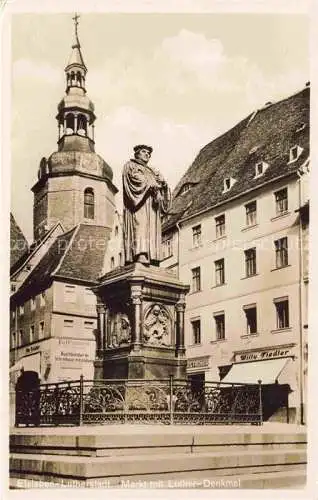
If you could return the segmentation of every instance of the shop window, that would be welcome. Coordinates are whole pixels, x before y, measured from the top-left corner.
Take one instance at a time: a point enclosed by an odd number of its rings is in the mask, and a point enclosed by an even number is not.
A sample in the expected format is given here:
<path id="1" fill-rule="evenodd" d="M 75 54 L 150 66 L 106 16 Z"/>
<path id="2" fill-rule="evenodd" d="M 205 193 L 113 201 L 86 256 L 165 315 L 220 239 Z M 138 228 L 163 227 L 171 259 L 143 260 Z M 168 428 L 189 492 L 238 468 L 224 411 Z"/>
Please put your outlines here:
<path id="1" fill-rule="evenodd" d="M 246 324 L 247 332 L 246 330 L 247 335 L 256 334 L 257 332 L 257 309 L 255 304 L 250 305 L 246 306 L 243 307 L 246 318 Z"/>
<path id="2" fill-rule="evenodd" d="M 216 234 L 216 238 L 219 238 L 225 235 L 225 216 L 224 214 L 215 218 L 215 224 Z"/>
<path id="3" fill-rule="evenodd" d="M 216 336 L 216 340 L 224 340 L 225 338 L 225 315 L 222 311 L 221 313 L 216 313 L 214 314 L 215 328 Z"/>
<path id="4" fill-rule="evenodd" d="M 245 205 L 246 215 L 246 226 L 253 226 L 257 224 L 257 205 L 256 200 Z"/>
<path id="5" fill-rule="evenodd" d="M 201 342 L 201 323 L 200 319 L 195 320 L 191 321 L 192 331 L 192 344 L 200 344 Z"/>
<path id="6" fill-rule="evenodd" d="M 215 282 L 216 286 L 219 286 L 224 284 L 225 282 L 225 263 L 224 259 L 220 259 L 216 261 L 215 262 Z"/>
<path id="7" fill-rule="evenodd" d="M 245 257 L 245 275 L 246 277 L 250 277 L 256 275 L 256 248 L 252 248 L 244 251 Z"/>
<path id="8" fill-rule="evenodd" d="M 195 247 L 199 247 L 201 244 L 201 235 L 202 237 L 201 228 L 201 224 L 192 228 L 192 233 L 193 245 L 194 249 Z"/>
<path id="9" fill-rule="evenodd" d="M 200 267 L 197 267 L 192 269 L 192 292 L 199 292 L 201 289 L 201 276 Z"/>
<path id="10" fill-rule="evenodd" d="M 284 267 L 288 265 L 288 241 L 287 237 L 284 237 L 274 242 L 275 247 L 276 261 L 276 268 L 280 268 Z"/>
<path id="11" fill-rule="evenodd" d="M 280 299 L 276 299 L 274 300 L 276 311 L 276 328 L 278 329 L 282 329 L 289 328 L 290 324 L 289 319 L 289 303 L 288 298 L 284 298 Z"/>

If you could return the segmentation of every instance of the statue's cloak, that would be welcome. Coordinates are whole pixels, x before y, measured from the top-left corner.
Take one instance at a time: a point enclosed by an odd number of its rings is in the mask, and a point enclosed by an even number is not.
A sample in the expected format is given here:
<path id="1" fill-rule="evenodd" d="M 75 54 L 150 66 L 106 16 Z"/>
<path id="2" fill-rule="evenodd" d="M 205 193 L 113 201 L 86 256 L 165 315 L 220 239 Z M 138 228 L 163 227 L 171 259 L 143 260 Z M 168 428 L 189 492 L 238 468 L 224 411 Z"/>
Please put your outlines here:
<path id="1" fill-rule="evenodd" d="M 125 260 L 126 263 L 135 261 L 137 256 L 141 254 L 145 254 L 149 261 L 160 261 L 161 255 L 161 215 L 166 209 L 169 202 L 169 191 L 167 187 L 162 187 L 162 178 L 160 174 L 148 166 L 137 160 L 134 159 L 127 162 L 123 168 L 123 198 L 124 202 L 123 225 Z"/>

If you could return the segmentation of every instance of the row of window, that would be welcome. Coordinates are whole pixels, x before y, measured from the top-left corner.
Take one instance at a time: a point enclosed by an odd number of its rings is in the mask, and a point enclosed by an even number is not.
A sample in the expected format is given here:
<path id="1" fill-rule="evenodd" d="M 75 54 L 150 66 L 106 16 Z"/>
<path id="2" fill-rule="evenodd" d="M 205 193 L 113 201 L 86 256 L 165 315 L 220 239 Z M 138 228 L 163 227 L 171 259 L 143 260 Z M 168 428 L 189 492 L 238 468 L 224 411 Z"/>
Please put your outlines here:
<path id="1" fill-rule="evenodd" d="M 40 308 L 45 306 L 45 292 L 43 292 L 37 296 L 32 296 L 29 302 L 30 304 L 30 309 L 31 311 L 35 311 L 38 303 L 38 304 Z M 26 303 L 24 303 L 18 307 L 18 315 L 20 316 L 24 315 Z M 14 320 L 16 316 L 16 311 L 12 309 L 12 320 Z M 39 297 L 38 301 L 37 302 L 37 297 Z"/>
<path id="2" fill-rule="evenodd" d="M 289 149 L 289 159 L 288 164 L 291 164 L 297 161 L 304 149 L 298 145 L 295 145 Z M 264 175 L 267 170 L 270 166 L 269 164 L 264 161 L 260 161 L 255 164 L 255 170 L 254 179 L 257 179 Z M 237 181 L 234 177 L 224 178 L 223 185 L 223 189 L 222 193 L 224 194 L 228 192 L 234 185 Z M 186 182 L 182 187 L 179 192 L 180 196 L 190 190 L 193 184 L 194 183 Z M 257 151 L 258 147 L 251 149 L 250 154 L 252 154 Z"/>
<path id="3" fill-rule="evenodd" d="M 274 303 L 276 314 L 276 329 L 278 330 L 285 329 L 290 327 L 289 316 L 289 302 L 287 297 L 274 299 Z M 258 333 L 257 320 L 257 304 L 251 304 L 243 306 L 243 312 L 245 316 L 246 324 L 246 329 L 243 335 L 252 335 Z M 226 323 L 224 311 L 220 311 L 213 314 L 215 336 L 213 340 L 226 340 Z M 201 344 L 201 319 L 195 319 L 191 321 L 192 337 L 192 344 Z"/>
<path id="4" fill-rule="evenodd" d="M 35 325 L 31 325 L 29 329 L 29 335 L 27 339 L 26 336 L 26 331 L 22 329 L 18 329 L 18 334 L 17 336 L 15 331 L 12 332 L 12 348 L 18 347 L 27 344 L 31 343 L 37 340 L 42 340 L 44 337 L 44 321 L 39 322 L 38 335 L 36 338 Z"/>
<path id="5" fill-rule="evenodd" d="M 274 193 L 275 201 L 276 214 L 277 216 L 285 214 L 288 210 L 288 192 L 287 188 L 284 188 Z M 257 201 L 253 200 L 255 201 L 250 202 L 245 205 L 245 219 L 246 227 L 251 227 L 257 225 Z M 226 228 L 225 213 L 216 217 L 215 218 L 215 238 L 217 239 L 222 237 L 226 235 Z M 193 247 L 197 247 L 201 245 L 202 241 L 202 231 L 201 224 L 192 227 L 192 235 Z"/>
<path id="6" fill-rule="evenodd" d="M 64 301 L 69 303 L 73 303 L 77 302 L 77 285 L 64 285 Z M 90 305 L 96 305 L 96 299 L 94 294 L 91 289 L 85 287 L 84 294 L 84 300 L 85 304 Z M 35 296 L 30 298 L 30 310 L 35 312 L 37 301 Z M 39 302 L 38 300 L 39 307 L 45 306 L 45 292 L 42 292 L 39 296 Z M 19 316 L 24 315 L 26 302 L 18 307 L 18 312 Z M 12 312 L 12 319 L 15 320 L 15 309 Z"/>
<path id="7" fill-rule="evenodd" d="M 288 189 L 286 187 L 275 192 L 274 191 L 275 209 L 276 216 L 283 215 L 288 212 Z M 245 219 L 246 227 L 252 227 L 257 225 L 257 201 L 248 202 L 245 206 Z M 215 239 L 221 238 L 226 236 L 226 222 L 225 213 L 215 217 Z M 163 239 L 163 258 L 167 258 L 173 255 L 173 240 L 172 235 L 165 235 Z M 192 244 L 194 248 L 201 246 L 202 242 L 202 227 L 200 223 L 192 228 Z"/>
<path id="8" fill-rule="evenodd" d="M 76 303 L 78 298 L 78 287 L 75 285 L 68 284 L 64 286 L 64 302 L 71 303 Z M 84 303 L 88 305 L 95 305 L 96 303 L 96 297 L 92 290 L 89 288 L 85 288 L 83 298 L 84 296 Z M 82 290 L 81 288 L 81 292 L 82 294 Z"/>
<path id="9" fill-rule="evenodd" d="M 16 331 L 12 332 L 12 348 L 18 347 L 27 344 L 31 343 L 38 340 L 42 340 L 44 337 L 44 321 L 40 321 L 38 328 L 38 335 L 36 335 L 35 325 L 31 325 L 28 331 L 29 333 L 28 337 L 26 337 L 26 331 L 22 329 L 18 329 L 18 336 L 16 339 Z M 64 319 L 63 324 L 63 328 L 64 334 L 69 329 L 74 328 L 74 320 L 70 319 Z M 84 329 L 93 330 L 94 326 L 94 320 L 84 320 Z"/>
<path id="10" fill-rule="evenodd" d="M 288 266 L 288 237 L 284 237 L 274 241 L 276 265 L 276 269 L 279 269 Z M 251 277 L 257 274 L 257 252 L 255 247 L 244 250 L 245 268 L 245 277 Z M 225 284 L 225 259 L 223 258 L 214 261 L 215 277 L 215 286 L 219 286 Z M 201 268 L 199 266 L 191 269 L 192 275 L 192 283 L 191 292 L 197 292 L 201 291 Z"/>

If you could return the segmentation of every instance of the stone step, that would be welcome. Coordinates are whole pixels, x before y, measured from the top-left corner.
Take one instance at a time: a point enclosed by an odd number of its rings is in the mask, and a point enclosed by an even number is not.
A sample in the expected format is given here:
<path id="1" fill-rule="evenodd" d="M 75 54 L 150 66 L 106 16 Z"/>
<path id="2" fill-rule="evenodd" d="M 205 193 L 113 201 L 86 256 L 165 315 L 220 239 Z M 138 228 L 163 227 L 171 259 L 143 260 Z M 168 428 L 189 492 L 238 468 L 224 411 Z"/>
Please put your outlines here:
<path id="1" fill-rule="evenodd" d="M 259 450 L 256 454 L 254 450 L 247 450 L 240 452 L 228 450 L 204 453 L 164 453 L 152 456 L 146 454 L 104 457 L 92 457 L 88 460 L 83 456 L 70 456 L 11 453 L 10 458 L 10 470 L 13 477 L 21 476 L 21 474 L 33 474 L 41 476 L 51 476 L 77 479 L 104 478 L 153 475 L 155 478 L 162 474 L 190 471 L 195 474 L 195 471 L 220 471 L 235 469 L 235 474 L 244 473 L 244 468 L 270 466 L 279 470 L 288 465 L 295 464 L 306 465 L 306 451 L 295 448 L 284 450 Z"/>
<path id="2" fill-rule="evenodd" d="M 83 434 L 73 435 L 66 434 L 44 435 L 33 428 L 33 434 L 20 432 L 10 436 L 10 451 L 17 453 L 40 453 L 45 454 L 95 456 L 109 456 L 138 454 L 185 453 L 193 453 L 222 451 L 229 447 L 238 452 L 249 449 L 257 450 L 266 449 L 287 449 L 306 448 L 306 434 L 302 432 L 297 433 L 293 432 L 280 434 L 276 433 L 245 432 L 237 433 L 231 432 L 219 434 L 207 431 L 194 434 L 189 427 L 185 433 L 176 432 L 172 434 L 168 432 L 138 433 L 127 433 L 110 434 L 109 430 L 102 435 L 87 435 Z"/>

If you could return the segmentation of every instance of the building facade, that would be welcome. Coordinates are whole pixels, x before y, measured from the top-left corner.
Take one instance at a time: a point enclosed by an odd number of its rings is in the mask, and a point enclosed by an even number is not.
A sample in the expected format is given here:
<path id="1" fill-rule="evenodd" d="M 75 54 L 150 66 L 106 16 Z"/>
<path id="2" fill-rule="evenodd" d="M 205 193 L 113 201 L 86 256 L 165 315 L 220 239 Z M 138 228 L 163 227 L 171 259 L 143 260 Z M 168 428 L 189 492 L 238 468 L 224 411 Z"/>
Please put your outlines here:
<path id="1" fill-rule="evenodd" d="M 306 359 L 308 269 L 306 260 L 308 223 L 301 221 L 308 198 L 309 146 L 309 86 L 302 92 L 257 111 L 228 132 L 203 148 L 175 189 L 170 217 L 164 222 L 163 241 L 166 258 L 161 264 L 176 270 L 180 280 L 191 284 L 186 306 L 186 344 L 188 363 L 188 376 L 197 382 L 222 380 L 228 382 L 276 384 L 288 386 L 289 404 L 299 423 L 304 420 Z"/>
<path id="2" fill-rule="evenodd" d="M 87 68 L 84 63 L 77 31 L 77 19 L 75 19 L 75 38 L 70 59 L 65 69 L 66 81 L 65 95 L 58 107 L 58 150 L 47 158 L 42 158 L 38 171 L 38 180 L 32 188 L 34 195 L 34 241 L 23 255 L 13 254 L 11 271 L 10 326 L 10 373 L 13 386 L 22 368 L 37 372 L 42 383 L 79 379 L 80 374 L 89 379 L 93 378 L 96 343 L 95 334 L 97 317 L 95 296 L 91 289 L 95 284 L 104 267 L 108 242 L 113 228 L 115 213 L 115 196 L 117 189 L 112 182 L 113 173 L 111 167 L 95 152 L 94 131 L 95 114 L 93 104 L 87 96 L 86 87 Z"/>

